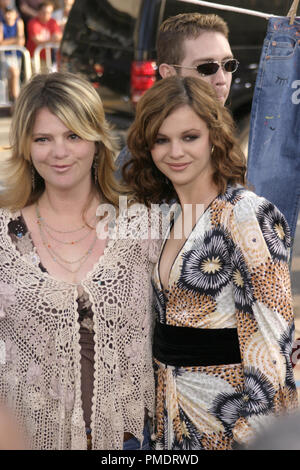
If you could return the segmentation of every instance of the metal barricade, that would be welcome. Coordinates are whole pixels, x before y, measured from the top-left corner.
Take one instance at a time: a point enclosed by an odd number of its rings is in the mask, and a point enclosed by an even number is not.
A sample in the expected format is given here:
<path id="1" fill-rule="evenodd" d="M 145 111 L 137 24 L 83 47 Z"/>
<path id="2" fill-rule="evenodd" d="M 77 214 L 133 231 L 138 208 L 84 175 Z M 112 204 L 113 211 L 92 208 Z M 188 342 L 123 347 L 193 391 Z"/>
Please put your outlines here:
<path id="1" fill-rule="evenodd" d="M 53 43 L 51 42 L 45 45 L 41 45 L 37 46 L 34 52 L 32 64 L 33 68 L 34 73 L 49 72 L 54 71 L 54 66 L 55 62 L 53 62 L 53 52 L 56 55 L 59 49 L 59 43 Z M 42 70 L 40 54 L 42 50 L 45 50 L 46 61 L 45 62 L 46 70 Z"/>
<path id="2" fill-rule="evenodd" d="M 0 46 L 0 66 L 1 68 L 5 66 L 6 57 L 5 52 L 9 51 L 13 52 L 16 57 L 17 52 L 21 52 L 23 58 L 23 62 L 24 80 L 25 82 L 29 80 L 32 74 L 31 61 L 29 52 L 24 46 L 14 45 Z M 0 80 L 0 107 L 7 107 L 11 105 L 9 100 L 8 85 L 8 77 L 1 73 Z"/>

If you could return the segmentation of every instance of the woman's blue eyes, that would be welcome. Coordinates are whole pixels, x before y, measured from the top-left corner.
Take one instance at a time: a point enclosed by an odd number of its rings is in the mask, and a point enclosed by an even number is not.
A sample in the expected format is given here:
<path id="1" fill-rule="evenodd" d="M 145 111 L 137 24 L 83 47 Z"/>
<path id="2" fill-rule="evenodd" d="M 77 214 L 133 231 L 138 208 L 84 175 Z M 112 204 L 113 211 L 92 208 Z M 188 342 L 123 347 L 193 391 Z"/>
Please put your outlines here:
<path id="1" fill-rule="evenodd" d="M 77 134 L 73 133 L 74 134 L 70 134 L 69 137 L 69 139 L 70 137 L 72 141 L 73 140 L 80 139 L 80 138 Z"/>
<path id="2" fill-rule="evenodd" d="M 49 137 L 38 137 L 34 139 L 34 142 L 39 142 L 43 143 L 48 141 L 49 139 Z M 75 140 L 80 139 L 80 138 L 77 134 L 73 133 L 70 134 L 66 137 L 71 140 Z"/>

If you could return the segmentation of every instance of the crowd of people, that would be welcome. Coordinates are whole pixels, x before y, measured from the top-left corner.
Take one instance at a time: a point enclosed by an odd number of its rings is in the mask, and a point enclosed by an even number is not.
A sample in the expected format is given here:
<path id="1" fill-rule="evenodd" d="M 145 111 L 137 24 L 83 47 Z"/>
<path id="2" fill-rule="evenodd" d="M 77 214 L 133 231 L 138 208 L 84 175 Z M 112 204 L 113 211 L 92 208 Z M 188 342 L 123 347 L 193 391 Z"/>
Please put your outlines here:
<path id="1" fill-rule="evenodd" d="M 37 47 L 52 43 L 59 45 L 68 16 L 74 2 L 74 0 L 51 1 L 33 0 L 20 0 L 16 2 L 12 0 L 0 0 L 0 45 L 5 46 L 9 49 L 10 46 L 25 46 L 28 50 L 32 59 Z M 9 94 L 10 101 L 14 103 L 19 94 L 20 88 L 20 75 L 22 64 L 22 52 L 18 51 L 6 50 L 1 57 L 1 78 L 7 78 L 8 82 Z M 46 56 L 45 49 L 42 49 L 40 55 L 41 62 L 40 71 L 47 71 Z"/>
<path id="2" fill-rule="evenodd" d="M 234 122 L 225 105 L 238 63 L 231 51 L 226 23 L 217 15 L 184 14 L 169 18 L 160 27 L 157 48 L 160 79 L 142 96 L 137 106 L 135 120 L 129 130 L 127 144 L 119 156 L 98 94 L 92 85 L 79 76 L 68 73 L 38 74 L 23 86 L 16 102 L 11 129 L 11 157 L 0 163 L 0 173 L 5 175 L 4 187 L 0 194 L 0 344 L 5 346 L 0 360 L 0 400 L 9 432 L 0 431 L 8 448 L 126 450 L 229 450 L 252 445 L 256 437 L 277 419 L 298 409 L 298 400 L 291 359 L 294 325 L 289 269 L 290 233 L 284 215 L 269 201 L 256 195 L 247 183 L 245 157 L 236 140 Z"/>

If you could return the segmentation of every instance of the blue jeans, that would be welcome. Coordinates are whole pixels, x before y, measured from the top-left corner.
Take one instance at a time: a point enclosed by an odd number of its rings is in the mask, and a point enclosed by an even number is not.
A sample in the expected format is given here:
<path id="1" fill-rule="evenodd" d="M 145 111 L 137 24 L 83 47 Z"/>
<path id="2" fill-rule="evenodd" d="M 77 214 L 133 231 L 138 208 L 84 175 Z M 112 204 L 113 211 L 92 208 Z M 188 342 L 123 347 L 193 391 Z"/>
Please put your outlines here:
<path id="1" fill-rule="evenodd" d="M 124 442 L 123 447 L 123 451 L 130 450 L 149 450 L 151 449 L 150 444 L 150 435 L 149 424 L 146 424 L 143 433 L 144 437 L 143 442 L 141 447 L 140 442 L 134 437 Z"/>
<path id="2" fill-rule="evenodd" d="M 140 442 L 139 440 L 134 437 L 128 440 L 123 443 L 123 451 L 128 450 L 126 451 L 133 450 L 150 450 L 151 448 L 151 439 L 150 432 L 149 423 L 146 423 L 144 428 L 143 435 L 143 442 L 141 447 Z M 90 436 L 91 436 L 91 430 L 90 428 L 86 428 L 87 440 L 87 449 L 90 450 L 92 449 L 92 444 Z"/>
<path id="3" fill-rule="evenodd" d="M 295 234 L 300 203 L 300 20 L 295 20 L 294 25 L 289 25 L 289 18 L 270 18 L 267 33 L 263 46 L 252 104 L 248 159 L 248 180 L 254 187 L 255 192 L 259 195 L 263 196 L 277 206 L 286 218 L 291 230 L 292 244 Z"/>

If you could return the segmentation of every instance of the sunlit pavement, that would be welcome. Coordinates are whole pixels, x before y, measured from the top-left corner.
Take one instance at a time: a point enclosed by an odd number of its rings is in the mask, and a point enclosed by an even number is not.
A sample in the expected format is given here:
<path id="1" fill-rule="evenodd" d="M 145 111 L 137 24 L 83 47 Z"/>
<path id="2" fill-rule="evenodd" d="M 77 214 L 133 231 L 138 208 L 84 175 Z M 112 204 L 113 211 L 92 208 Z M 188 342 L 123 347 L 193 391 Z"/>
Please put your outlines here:
<path id="1" fill-rule="evenodd" d="M 295 323 L 296 330 L 295 339 L 299 338 L 299 354 L 295 353 L 294 357 L 299 355 L 299 360 L 294 369 L 295 377 L 298 389 L 299 401 L 300 403 L 300 218 L 299 216 L 293 252 L 293 257 L 291 271 L 291 276 L 293 296 L 294 301 Z M 11 119 L 6 110 L 0 110 L 0 158 L 4 158 L 9 154 L 9 150 L 5 150 L 3 149 L 9 145 L 9 128 Z M 0 176 L 0 182 L 1 180 L 1 174 Z"/>

